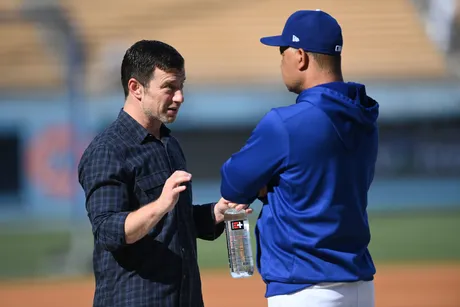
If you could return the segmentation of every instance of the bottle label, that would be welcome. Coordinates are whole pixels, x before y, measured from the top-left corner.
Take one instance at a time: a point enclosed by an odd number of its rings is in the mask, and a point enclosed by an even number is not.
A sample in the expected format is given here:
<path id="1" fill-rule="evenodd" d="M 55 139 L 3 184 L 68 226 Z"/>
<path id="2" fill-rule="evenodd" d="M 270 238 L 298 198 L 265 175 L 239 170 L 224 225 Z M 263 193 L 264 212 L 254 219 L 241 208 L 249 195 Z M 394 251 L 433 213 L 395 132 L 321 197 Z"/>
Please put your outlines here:
<path id="1" fill-rule="evenodd" d="M 232 221 L 231 224 L 231 229 L 234 230 L 240 230 L 244 229 L 244 221 L 242 220 L 238 220 L 236 221 Z"/>

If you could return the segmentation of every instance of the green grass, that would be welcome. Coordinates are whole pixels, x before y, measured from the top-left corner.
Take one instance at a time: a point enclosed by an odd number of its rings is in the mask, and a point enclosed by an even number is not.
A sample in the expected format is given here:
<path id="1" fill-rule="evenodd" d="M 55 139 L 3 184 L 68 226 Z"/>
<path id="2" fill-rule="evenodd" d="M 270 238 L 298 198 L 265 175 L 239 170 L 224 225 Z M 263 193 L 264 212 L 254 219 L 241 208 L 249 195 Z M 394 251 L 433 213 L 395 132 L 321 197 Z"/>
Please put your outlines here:
<path id="1" fill-rule="evenodd" d="M 451 261 L 460 260 L 460 241 L 459 237 L 460 231 L 460 212 L 453 212 L 452 214 L 434 213 L 429 213 L 417 215 L 402 214 L 398 215 L 380 216 L 371 216 L 370 221 L 372 238 L 371 243 L 369 248 L 375 261 L 387 262 L 422 261 Z"/>
<path id="2" fill-rule="evenodd" d="M 375 262 L 456 261 L 460 261 L 460 240 L 458 236 L 460 232 L 460 212 L 451 212 L 449 213 L 415 214 L 401 213 L 390 215 L 370 215 L 370 221 L 372 236 L 370 249 Z M 9 227 L 0 229 L 0 278 L 51 275 L 63 271 L 64 262 L 66 253 L 70 246 L 70 233 L 53 231 L 35 231 L 36 227 L 32 227 L 30 232 L 17 232 Z M 225 233 L 218 240 L 211 242 L 199 240 L 198 245 L 199 264 L 202 269 L 228 269 Z M 87 230 L 83 235 L 85 241 L 76 260 L 83 263 L 88 271 L 82 273 L 89 273 L 92 254 L 92 238 Z M 255 256 L 255 239 L 251 230 L 254 256 Z M 254 229 L 255 220 L 251 220 L 251 228 Z"/>
<path id="3" fill-rule="evenodd" d="M 370 217 L 371 232 L 372 236 L 369 248 L 375 262 L 442 261 L 460 261 L 460 240 L 458 237 L 460 234 L 460 212 L 454 212 L 451 214 L 436 213 L 430 214 L 409 214 L 403 213 L 396 215 L 374 215 Z M 225 236 L 224 233 L 217 241 L 211 242 L 200 241 L 198 247 L 199 261 L 202 268 L 223 268 L 228 266 Z M 252 236 L 253 252 L 255 256 L 255 240 Z M 251 220 L 251 227 L 256 222 Z"/>
<path id="4" fill-rule="evenodd" d="M 0 259 L 0 277 L 29 276 L 37 276 L 42 275 L 46 269 L 48 263 L 52 262 L 54 258 L 63 253 L 69 247 L 69 234 L 61 232 L 51 232 L 47 233 L 40 233 L 0 234 L 0 244 L 1 248 Z"/>

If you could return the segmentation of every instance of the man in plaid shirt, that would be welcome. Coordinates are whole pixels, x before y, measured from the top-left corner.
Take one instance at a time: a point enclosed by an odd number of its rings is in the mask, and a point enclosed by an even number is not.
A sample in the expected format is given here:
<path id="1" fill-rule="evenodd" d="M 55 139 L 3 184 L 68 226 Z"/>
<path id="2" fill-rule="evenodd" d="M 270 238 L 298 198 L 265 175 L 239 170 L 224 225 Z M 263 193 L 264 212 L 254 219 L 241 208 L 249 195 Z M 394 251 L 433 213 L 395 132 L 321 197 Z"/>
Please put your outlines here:
<path id="1" fill-rule="evenodd" d="M 224 230 L 223 213 L 231 205 L 222 198 L 216 203 L 192 206 L 191 174 L 187 173 L 185 157 L 177 140 L 171 136 L 170 131 L 165 125 L 174 121 L 184 100 L 183 89 L 185 78 L 184 59 L 173 47 L 158 41 L 139 41 L 128 49 L 122 62 L 121 79 L 126 100 L 123 108 L 114 122 L 93 140 L 84 153 L 79 165 L 79 181 L 85 193 L 87 210 L 94 234 L 94 245 L 93 262 L 96 286 L 93 306 L 129 306 L 196 307 L 203 306 L 200 276 L 197 260 L 196 239 L 213 240 L 219 237 Z M 239 204 L 238 209 L 247 207 Z"/>

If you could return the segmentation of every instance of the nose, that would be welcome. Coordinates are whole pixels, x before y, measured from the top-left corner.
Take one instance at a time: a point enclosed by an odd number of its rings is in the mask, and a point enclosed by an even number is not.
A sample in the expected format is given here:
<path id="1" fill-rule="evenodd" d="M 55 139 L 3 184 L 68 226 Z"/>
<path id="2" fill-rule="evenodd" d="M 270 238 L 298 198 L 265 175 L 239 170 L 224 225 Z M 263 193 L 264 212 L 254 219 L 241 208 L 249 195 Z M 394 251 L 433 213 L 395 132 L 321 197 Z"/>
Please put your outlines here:
<path id="1" fill-rule="evenodd" d="M 184 102 L 184 97 L 183 90 L 177 90 L 174 95 L 173 97 L 173 101 L 180 104 Z"/>

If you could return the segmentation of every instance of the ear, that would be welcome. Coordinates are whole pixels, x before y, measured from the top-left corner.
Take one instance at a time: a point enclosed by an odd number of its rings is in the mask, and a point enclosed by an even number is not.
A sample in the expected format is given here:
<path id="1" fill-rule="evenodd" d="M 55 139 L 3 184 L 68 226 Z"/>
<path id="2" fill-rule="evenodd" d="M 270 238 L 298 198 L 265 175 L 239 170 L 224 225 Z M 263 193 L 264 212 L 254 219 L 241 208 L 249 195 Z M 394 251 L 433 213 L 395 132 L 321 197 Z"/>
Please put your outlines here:
<path id="1" fill-rule="evenodd" d="M 298 69 L 302 71 L 307 69 L 309 65 L 309 60 L 310 62 L 309 56 L 302 48 L 296 50 L 296 54 L 298 61 Z"/>
<path id="2" fill-rule="evenodd" d="M 139 82 L 139 81 L 134 78 L 130 78 L 128 82 L 128 88 L 131 95 L 132 95 L 139 100 L 142 98 L 143 92 L 143 87 Z"/>

